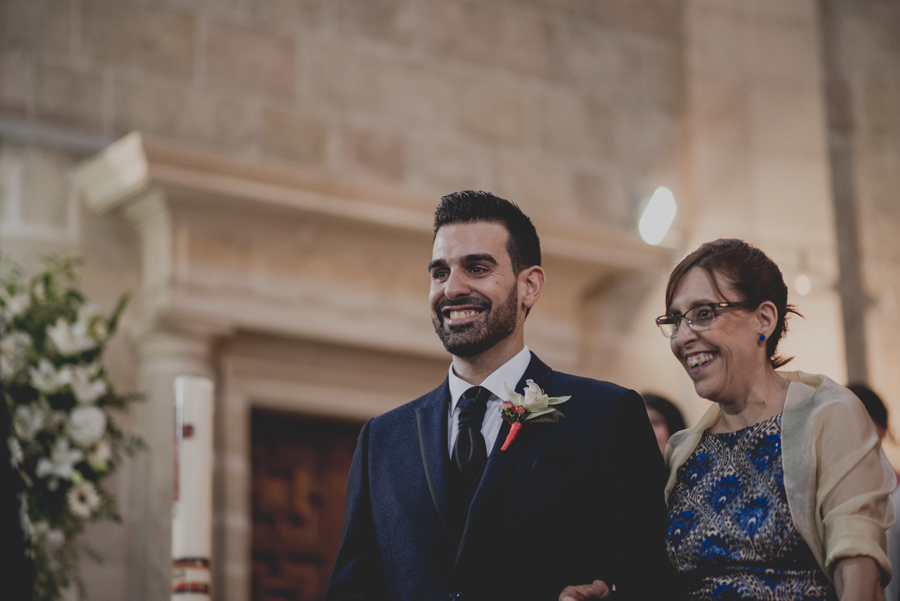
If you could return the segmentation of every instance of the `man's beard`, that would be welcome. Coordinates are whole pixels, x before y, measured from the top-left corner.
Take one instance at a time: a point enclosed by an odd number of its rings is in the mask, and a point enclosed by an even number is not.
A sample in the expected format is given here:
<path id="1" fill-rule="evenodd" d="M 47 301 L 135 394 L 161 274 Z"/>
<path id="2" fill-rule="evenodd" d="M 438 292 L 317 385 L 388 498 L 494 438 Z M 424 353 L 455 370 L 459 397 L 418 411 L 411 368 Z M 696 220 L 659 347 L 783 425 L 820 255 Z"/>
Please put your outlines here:
<path id="1" fill-rule="evenodd" d="M 513 285 L 506 299 L 502 304 L 495 307 L 481 295 L 473 294 L 451 301 L 446 300 L 435 308 L 435 314 L 432 319 L 435 331 L 441 340 L 446 350 L 454 356 L 466 358 L 476 356 L 488 350 L 513 333 L 517 324 L 518 295 L 517 287 Z M 442 309 L 456 305 L 473 305 L 485 308 L 479 316 L 483 316 L 482 320 L 455 326 L 446 326 Z"/>

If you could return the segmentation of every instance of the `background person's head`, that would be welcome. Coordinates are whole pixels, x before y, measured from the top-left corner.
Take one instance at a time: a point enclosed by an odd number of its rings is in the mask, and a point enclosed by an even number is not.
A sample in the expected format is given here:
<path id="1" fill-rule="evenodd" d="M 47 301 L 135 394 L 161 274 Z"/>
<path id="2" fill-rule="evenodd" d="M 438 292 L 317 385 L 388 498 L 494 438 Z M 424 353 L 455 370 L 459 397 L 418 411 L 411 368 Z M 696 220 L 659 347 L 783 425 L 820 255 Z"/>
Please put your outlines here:
<path id="1" fill-rule="evenodd" d="M 852 383 L 847 386 L 862 402 L 865 408 L 877 430 L 879 438 L 883 439 L 888 432 L 888 410 L 880 397 L 869 387 L 861 383 Z"/>
<path id="2" fill-rule="evenodd" d="M 685 428 L 684 420 L 677 406 L 665 397 L 651 393 L 642 393 L 649 418 L 661 452 L 664 453 L 666 445 L 671 435 Z"/>
<path id="3" fill-rule="evenodd" d="M 684 258 L 672 271 L 666 288 L 666 306 L 668 311 L 680 283 L 692 269 L 697 268 L 708 273 L 714 286 L 718 288 L 719 277 L 725 281 L 729 290 L 716 290 L 724 299 L 728 292 L 735 293 L 742 307 L 753 309 L 768 301 L 774 304 L 777 314 L 774 329 L 765 341 L 766 352 L 769 362 L 773 368 L 781 367 L 791 360 L 776 354 L 779 341 L 787 334 L 787 319 L 790 313 L 799 314 L 795 307 L 787 302 L 788 290 L 779 267 L 763 251 L 739 239 L 720 239 L 705 243 Z"/>

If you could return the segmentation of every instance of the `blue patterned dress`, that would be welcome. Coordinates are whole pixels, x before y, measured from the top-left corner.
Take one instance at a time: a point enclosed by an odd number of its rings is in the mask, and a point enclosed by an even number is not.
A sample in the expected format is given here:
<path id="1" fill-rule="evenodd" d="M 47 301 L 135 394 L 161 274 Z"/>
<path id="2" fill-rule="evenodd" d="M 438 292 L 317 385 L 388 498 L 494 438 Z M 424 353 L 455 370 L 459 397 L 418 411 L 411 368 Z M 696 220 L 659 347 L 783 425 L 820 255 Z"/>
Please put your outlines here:
<path id="1" fill-rule="evenodd" d="M 670 560 L 681 576 L 691 601 L 752 599 L 760 601 L 837 600 L 835 589 L 818 565 L 811 551 L 795 528 L 787 502 L 781 453 L 781 415 L 733 433 L 715 434 L 706 431 L 689 459 L 679 468 L 677 481 L 669 497 L 667 547 Z"/>

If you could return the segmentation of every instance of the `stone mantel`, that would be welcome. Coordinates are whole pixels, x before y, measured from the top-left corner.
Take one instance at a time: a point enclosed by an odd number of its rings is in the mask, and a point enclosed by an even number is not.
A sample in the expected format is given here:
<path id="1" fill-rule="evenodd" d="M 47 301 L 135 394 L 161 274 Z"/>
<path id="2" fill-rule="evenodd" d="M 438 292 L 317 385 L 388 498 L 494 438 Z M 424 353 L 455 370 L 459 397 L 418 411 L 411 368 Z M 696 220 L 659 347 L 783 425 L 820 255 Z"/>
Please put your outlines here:
<path id="1" fill-rule="evenodd" d="M 143 248 L 142 322 L 146 329 L 169 327 L 210 335 L 228 335 L 239 330 L 323 340 L 335 343 L 438 357 L 446 355 L 432 332 L 428 314 L 425 265 L 430 256 L 432 211 L 437 199 L 378 184 L 347 184 L 322 174 L 209 153 L 158 140 L 146 139 L 135 131 L 82 164 L 76 176 L 80 192 L 88 206 L 99 213 L 118 212 L 130 221 L 140 234 Z M 635 236 L 597 226 L 536 220 L 543 247 L 549 283 L 530 320 L 529 344 L 560 367 L 577 365 L 580 308 L 587 296 L 594 296 L 619 275 L 663 271 L 670 266 L 671 251 L 646 245 Z"/>

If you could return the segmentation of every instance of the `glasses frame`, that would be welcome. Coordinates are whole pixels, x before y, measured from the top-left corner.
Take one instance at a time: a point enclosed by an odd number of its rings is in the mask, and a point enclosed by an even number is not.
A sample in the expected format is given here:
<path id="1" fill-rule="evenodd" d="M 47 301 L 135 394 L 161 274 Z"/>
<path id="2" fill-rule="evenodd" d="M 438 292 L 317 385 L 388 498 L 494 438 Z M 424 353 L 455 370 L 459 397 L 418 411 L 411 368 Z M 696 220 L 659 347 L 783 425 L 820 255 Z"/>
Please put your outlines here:
<path id="1" fill-rule="evenodd" d="M 719 315 L 718 309 L 733 308 L 744 308 L 746 303 L 722 301 L 723 302 L 714 302 L 700 303 L 690 308 L 684 314 L 667 314 L 657 317 L 655 321 L 663 336 L 668 339 L 673 339 L 677 334 L 683 319 L 693 331 L 704 331 L 708 329 Z M 709 324 L 705 326 L 699 326 L 690 319 L 685 316 L 698 307 L 708 306 L 714 313 L 713 317 Z M 671 335 L 666 334 L 664 327 L 675 326 Z M 663 320 L 674 320 L 674 324 L 669 321 Z"/>

